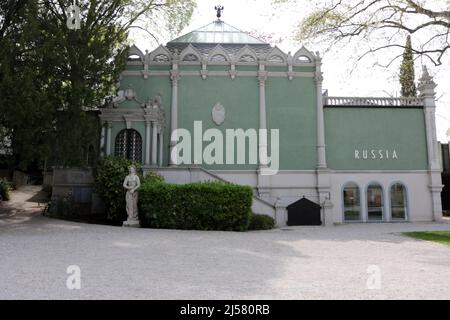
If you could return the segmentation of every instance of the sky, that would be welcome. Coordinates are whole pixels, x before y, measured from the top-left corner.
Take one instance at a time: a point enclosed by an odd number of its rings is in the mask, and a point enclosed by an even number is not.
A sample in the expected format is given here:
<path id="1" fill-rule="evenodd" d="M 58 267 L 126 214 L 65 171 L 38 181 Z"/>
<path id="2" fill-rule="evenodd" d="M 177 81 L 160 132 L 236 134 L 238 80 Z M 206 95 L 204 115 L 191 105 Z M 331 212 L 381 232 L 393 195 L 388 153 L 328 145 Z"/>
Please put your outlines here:
<path id="1" fill-rule="evenodd" d="M 194 12 L 190 23 L 179 35 L 187 33 L 210 23 L 216 19 L 216 12 L 213 7 L 219 4 L 224 6 L 222 20 L 231 25 L 244 31 L 257 31 L 269 35 L 278 40 L 277 46 L 286 53 L 290 51 L 294 54 L 303 45 L 294 40 L 294 34 L 300 21 L 313 8 L 315 0 L 292 1 L 288 4 L 280 5 L 274 5 L 272 0 L 197 0 L 197 7 Z M 399 96 L 400 88 L 397 76 L 401 60 L 391 65 L 388 69 L 374 65 L 379 57 L 369 57 L 355 64 L 358 53 L 357 47 L 351 46 L 325 52 L 325 46 L 306 46 L 311 52 L 319 51 L 323 59 L 324 84 L 323 88 L 328 90 L 330 96 L 365 96 L 380 97 Z M 437 135 L 439 141 L 447 142 L 447 131 L 450 127 L 450 54 L 449 52 L 443 66 L 436 67 L 426 60 L 418 59 L 415 64 L 416 70 L 416 80 L 421 77 L 422 64 L 426 64 L 437 85 L 437 107 L 436 111 Z M 155 49 L 155 45 L 150 42 L 143 34 L 135 33 L 131 35 L 133 41 L 142 51 Z M 162 39 L 163 44 L 172 39 Z"/>

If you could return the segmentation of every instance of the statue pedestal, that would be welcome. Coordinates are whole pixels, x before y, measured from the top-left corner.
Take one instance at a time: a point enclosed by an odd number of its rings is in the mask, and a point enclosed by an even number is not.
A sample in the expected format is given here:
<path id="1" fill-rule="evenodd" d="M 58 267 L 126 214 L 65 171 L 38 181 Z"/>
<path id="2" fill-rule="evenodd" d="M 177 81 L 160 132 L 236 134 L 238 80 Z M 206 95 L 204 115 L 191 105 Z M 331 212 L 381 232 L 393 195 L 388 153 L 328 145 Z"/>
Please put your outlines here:
<path id="1" fill-rule="evenodd" d="M 139 220 L 128 220 L 123 222 L 123 227 L 129 227 L 136 228 L 140 228 L 140 224 Z"/>

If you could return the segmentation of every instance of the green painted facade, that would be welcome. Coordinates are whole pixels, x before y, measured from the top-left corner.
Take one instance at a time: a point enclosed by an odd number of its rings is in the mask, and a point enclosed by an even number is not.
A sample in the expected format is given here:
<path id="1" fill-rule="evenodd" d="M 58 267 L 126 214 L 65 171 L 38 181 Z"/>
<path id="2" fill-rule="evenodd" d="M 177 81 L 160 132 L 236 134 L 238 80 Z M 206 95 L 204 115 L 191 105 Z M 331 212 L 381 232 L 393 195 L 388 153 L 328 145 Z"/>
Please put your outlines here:
<path id="1" fill-rule="evenodd" d="M 259 129 L 260 95 L 258 72 L 262 70 L 266 73 L 265 89 L 267 129 L 279 129 L 280 155 L 280 170 L 315 170 L 318 162 L 317 155 L 317 115 L 318 111 L 315 57 L 310 55 L 307 63 L 291 63 L 287 54 L 283 63 L 265 63 L 263 68 L 256 59 L 252 62 L 206 62 L 198 53 L 198 61 L 182 62 L 183 52 L 178 52 L 180 60 L 176 60 L 177 67 L 173 70 L 172 59 L 170 63 L 144 62 L 143 56 L 141 62 L 133 61 L 128 64 L 120 82 L 120 90 L 132 88 L 136 95 L 136 100 L 124 100 L 118 108 L 126 109 L 141 108 L 136 101 L 142 104 L 160 95 L 165 116 L 163 155 L 163 166 L 169 165 L 172 86 L 170 71 L 179 72 L 178 89 L 178 129 L 188 129 L 194 137 L 194 123 L 201 120 L 203 132 L 213 128 L 221 131 L 226 142 L 226 129 Z M 324 108 L 326 159 L 329 168 L 335 170 L 424 170 L 428 168 L 424 116 L 422 108 L 396 108 L 332 106 Z M 223 164 L 210 165 L 202 164 L 206 169 L 229 170 L 257 170 L 258 163 L 226 165 L 226 153 L 224 149 Z M 212 109 L 218 102 L 225 108 L 226 116 L 224 124 L 216 125 L 212 118 Z M 115 139 L 120 130 L 125 129 L 125 123 L 113 122 L 111 148 L 114 153 Z M 145 123 L 132 123 L 132 125 L 145 141 Z M 211 142 L 202 142 L 203 151 Z M 220 51 L 226 47 L 209 46 Z M 147 151 L 143 142 L 143 159 Z M 239 44 L 233 54 L 245 45 Z M 271 140 L 269 135 L 268 140 L 269 157 Z M 203 44 L 197 44 L 201 50 Z M 192 156 L 195 153 L 192 145 Z M 249 150 L 247 145 L 247 159 Z"/>
<path id="2" fill-rule="evenodd" d="M 227 129 L 241 129 L 245 130 L 259 127 L 259 111 L 258 82 L 256 78 L 244 77 L 240 77 L 233 80 L 229 77 L 208 77 L 205 81 L 200 77 L 183 77 L 179 82 L 179 91 L 178 124 L 179 128 L 188 129 L 193 135 L 194 121 L 202 121 L 204 131 L 211 128 L 215 128 L 220 130 L 225 138 Z M 213 121 L 211 112 L 214 105 L 219 102 L 224 106 L 226 111 L 226 120 L 221 126 L 217 126 Z M 225 165 L 220 165 L 204 166 L 211 169 L 234 169 L 238 170 L 251 169 L 256 169 L 256 165 L 249 164 L 245 165 Z M 205 147 L 210 143 L 204 142 L 203 145 Z M 246 158 L 248 158 L 248 151 Z"/>
<path id="3" fill-rule="evenodd" d="M 197 76 L 182 76 L 178 83 L 178 127 L 189 130 L 193 136 L 194 121 L 202 121 L 203 127 L 203 132 L 211 128 L 219 129 L 223 134 L 225 140 L 227 129 L 259 129 L 259 85 L 257 77 L 237 77 L 233 79 L 228 76 L 209 76 L 205 79 Z M 315 170 L 316 158 L 316 113 L 315 84 L 312 77 L 304 77 L 291 80 L 287 78 L 269 76 L 266 82 L 266 95 L 267 125 L 268 129 L 278 129 L 280 138 L 280 170 Z M 124 90 L 131 87 L 135 90 L 139 101 L 145 101 L 157 95 L 161 95 L 166 118 L 166 128 L 170 130 L 171 82 L 169 76 L 153 76 L 146 79 L 141 74 L 124 76 L 121 82 L 120 89 Z M 218 170 L 257 170 L 257 164 L 236 165 L 227 165 L 224 153 L 224 165 L 202 165 L 206 168 Z M 226 119 L 223 125 L 217 126 L 212 119 L 211 112 L 214 105 L 219 102 L 224 106 L 226 111 Z M 201 65 L 180 66 L 181 71 L 201 71 Z M 208 71 L 231 71 L 230 66 L 208 66 Z M 164 149 L 163 161 L 165 165 L 169 165 L 169 148 L 166 142 Z M 258 66 L 237 66 L 237 71 L 256 71 Z M 137 104 L 133 101 L 125 101 L 120 108 L 135 108 Z M 116 135 L 124 128 L 122 124 L 119 129 L 113 129 L 113 145 Z M 164 141 L 170 141 L 169 130 L 165 130 Z M 140 135 L 145 138 L 145 127 Z M 305 67 L 305 72 L 310 71 L 311 67 Z M 249 147 L 245 159 L 249 159 Z M 203 147 L 207 146 L 210 142 L 204 142 Z M 268 136 L 270 156 L 270 135 Z M 164 66 L 168 72 L 170 66 Z"/>
<path id="4" fill-rule="evenodd" d="M 359 108 L 332 107 L 324 109 L 327 156 L 329 169 L 342 170 L 423 170 L 427 169 L 426 137 L 423 110 L 419 108 Z M 257 77 L 244 77 L 208 76 L 205 80 L 198 75 L 181 77 L 179 84 L 178 126 L 193 132 L 194 121 L 202 121 L 204 131 L 211 128 L 219 129 L 225 137 L 225 129 L 244 129 L 259 128 L 259 89 Z M 312 77 L 289 78 L 269 76 L 266 82 L 266 104 L 268 129 L 279 129 L 280 137 L 280 170 L 314 170 L 317 162 L 316 149 L 317 134 L 316 129 L 317 118 L 315 82 Z M 121 81 L 121 89 L 134 88 L 140 101 L 145 101 L 157 95 L 161 95 L 166 118 L 166 129 L 170 128 L 171 82 L 169 76 L 153 76 L 146 79 L 141 75 L 123 77 Z M 219 101 L 226 109 L 226 119 L 223 125 L 218 126 L 212 121 L 211 112 L 213 106 Z M 227 165 L 202 165 L 206 168 L 221 170 L 255 170 L 258 166 L 254 164 L 240 165 Z M 379 159 L 379 149 L 390 154 L 395 150 L 398 159 Z M 370 159 L 355 159 L 355 150 L 362 154 L 363 150 L 368 150 Z M 166 166 L 169 162 L 169 147 L 165 144 L 163 159 Z M 136 103 L 131 101 L 125 101 L 120 108 L 136 108 Z M 201 71 L 201 65 L 180 67 L 189 71 Z M 114 124 L 112 144 L 116 135 L 124 126 Z M 229 71 L 229 66 L 217 66 L 214 70 Z M 164 141 L 170 141 L 169 130 L 165 130 Z M 145 128 L 142 123 L 139 133 L 145 138 Z M 257 69 L 253 66 L 244 66 L 249 72 Z M 376 159 L 372 159 L 371 150 L 376 150 L 377 155 Z M 311 72 L 310 67 L 305 67 L 306 72 Z M 160 69 L 169 71 L 169 66 Z M 204 142 L 203 147 L 207 146 L 209 142 Z"/>
<path id="5" fill-rule="evenodd" d="M 331 107 L 324 109 L 325 117 L 325 127 L 328 165 L 331 169 L 340 170 L 426 170 L 428 166 L 427 159 L 426 132 L 423 109 L 417 108 L 357 108 Z M 355 150 L 359 151 L 361 157 L 363 150 L 368 150 L 368 159 L 355 159 Z M 387 160 L 385 155 L 380 160 L 379 149 L 385 154 L 387 149 L 390 156 Z M 372 160 L 371 150 L 376 150 L 376 158 Z M 397 154 L 397 159 L 392 158 L 393 149 Z"/>
<path id="6" fill-rule="evenodd" d="M 316 140 L 317 142 L 316 123 L 317 112 L 316 103 L 316 93 L 315 84 L 313 78 L 296 78 L 291 81 L 286 78 L 268 78 L 266 85 L 267 116 L 268 128 L 280 130 L 280 169 L 285 170 L 304 170 L 315 169 L 317 161 L 316 158 Z"/>

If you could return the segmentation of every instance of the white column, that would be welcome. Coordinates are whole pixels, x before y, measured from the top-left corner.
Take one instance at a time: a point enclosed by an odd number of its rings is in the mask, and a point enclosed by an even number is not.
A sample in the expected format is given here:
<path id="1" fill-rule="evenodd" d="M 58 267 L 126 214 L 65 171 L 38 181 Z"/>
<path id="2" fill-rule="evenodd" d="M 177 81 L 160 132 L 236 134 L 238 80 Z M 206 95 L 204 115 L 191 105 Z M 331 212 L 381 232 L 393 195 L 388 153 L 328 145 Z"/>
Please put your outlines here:
<path id="1" fill-rule="evenodd" d="M 259 196 L 264 199 L 269 200 L 271 196 L 271 177 L 265 174 L 264 170 L 266 170 L 268 166 L 268 136 L 267 127 L 266 104 L 266 86 L 267 74 L 264 63 L 260 63 L 260 69 L 258 73 L 259 93 L 259 130 L 260 128 L 258 143 L 258 151 L 259 167 L 257 177 L 257 187 Z"/>
<path id="2" fill-rule="evenodd" d="M 157 130 L 156 123 L 154 122 L 152 122 L 152 161 L 151 161 L 152 166 L 157 166 Z"/>
<path id="3" fill-rule="evenodd" d="M 100 148 L 100 155 L 103 157 L 105 154 L 105 142 L 106 132 L 105 123 L 102 122 L 101 127 L 101 131 Z"/>
<path id="4" fill-rule="evenodd" d="M 111 155 L 111 144 L 112 136 L 111 138 L 112 132 L 112 122 L 108 121 L 107 124 L 107 128 L 106 151 L 106 155 L 109 156 Z"/>
<path id="5" fill-rule="evenodd" d="M 334 206 L 330 199 L 331 193 L 331 175 L 330 171 L 327 167 L 326 158 L 325 131 L 324 116 L 322 90 L 323 76 L 321 69 L 322 62 L 319 53 L 316 52 L 315 64 L 316 68 L 314 79 L 316 87 L 316 109 L 317 121 L 316 125 L 317 135 L 317 189 L 319 198 L 319 202 L 322 207 L 323 215 L 322 225 L 329 226 L 334 224 L 333 207 Z"/>
<path id="6" fill-rule="evenodd" d="M 145 157 L 145 165 L 150 165 L 150 150 L 151 132 L 150 134 L 151 128 L 151 123 L 150 121 L 146 121 L 145 125 L 146 127 L 146 132 Z"/>
<path id="7" fill-rule="evenodd" d="M 384 206 L 383 213 L 383 217 L 384 221 L 389 222 L 393 221 L 392 220 L 391 203 L 391 196 L 390 194 L 391 192 L 389 184 L 385 189 L 383 186 L 383 202 Z"/>
<path id="8" fill-rule="evenodd" d="M 424 103 L 425 123 L 426 121 L 427 137 L 428 162 L 430 170 L 438 170 L 440 169 L 437 151 L 436 124 L 435 126 L 436 121 L 435 114 L 435 106 L 431 106 Z"/>
<path id="9" fill-rule="evenodd" d="M 321 71 L 321 58 L 317 55 L 316 62 L 316 69 L 315 76 L 316 90 L 317 112 L 317 169 L 323 169 L 327 168 L 326 157 L 325 135 L 324 120 L 323 102 L 322 93 L 322 89 L 323 75 Z"/>
<path id="10" fill-rule="evenodd" d="M 360 189 L 360 193 L 361 211 L 361 216 L 362 222 L 368 222 L 368 207 L 367 188 L 365 187 L 361 188 Z M 343 202 L 342 195 L 341 197 L 341 198 Z"/>
<path id="11" fill-rule="evenodd" d="M 431 76 L 430 76 L 426 67 L 424 67 L 422 76 L 419 80 L 419 92 L 424 104 L 424 112 L 426 128 L 428 164 L 429 168 L 429 186 L 431 195 L 433 218 L 436 221 L 442 221 L 442 213 L 441 192 L 443 188 L 441 174 L 441 170 L 438 158 L 435 115 L 435 90 L 436 85 Z"/>
<path id="12" fill-rule="evenodd" d="M 171 114 L 171 133 L 178 129 L 178 84 L 179 74 L 176 70 L 171 72 L 172 88 L 172 93 Z M 177 140 L 173 141 L 172 140 L 171 138 L 170 145 L 170 155 L 177 144 Z M 176 165 L 176 161 L 170 157 L 170 165 Z"/>
<path id="13" fill-rule="evenodd" d="M 159 133 L 159 166 L 162 167 L 163 167 L 163 161 L 164 143 L 164 135 L 162 130 L 160 128 Z"/>
<path id="14" fill-rule="evenodd" d="M 260 71 L 258 76 L 259 88 L 259 130 L 267 130 L 266 104 L 266 94 L 265 85 L 267 78 L 267 72 L 263 71 Z M 267 164 L 267 135 L 261 135 L 260 133 L 259 140 L 259 158 L 258 156 L 260 167 L 266 167 Z M 262 159 L 264 156 L 266 159 Z"/>

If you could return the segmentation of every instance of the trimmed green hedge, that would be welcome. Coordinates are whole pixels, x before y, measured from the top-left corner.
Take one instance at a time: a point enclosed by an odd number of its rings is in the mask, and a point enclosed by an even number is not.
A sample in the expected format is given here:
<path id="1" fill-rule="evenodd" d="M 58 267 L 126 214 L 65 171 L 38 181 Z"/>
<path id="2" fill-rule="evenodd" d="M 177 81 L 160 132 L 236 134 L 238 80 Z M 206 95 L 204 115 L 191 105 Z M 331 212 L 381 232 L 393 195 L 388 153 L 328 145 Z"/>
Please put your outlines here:
<path id="1" fill-rule="evenodd" d="M 10 200 L 10 192 L 12 189 L 12 184 L 8 181 L 6 179 L 0 178 L 0 198 L 4 201 L 6 201 Z"/>
<path id="2" fill-rule="evenodd" d="M 248 230 L 269 230 L 274 228 L 275 226 L 275 222 L 273 218 L 267 215 L 263 215 L 254 214 L 252 217 Z"/>
<path id="3" fill-rule="evenodd" d="M 181 185 L 162 183 L 144 183 L 139 191 L 140 220 L 143 227 L 170 229 L 194 230 L 247 231 L 252 215 L 251 209 L 253 192 L 250 187 L 218 182 L 206 182 Z"/>

